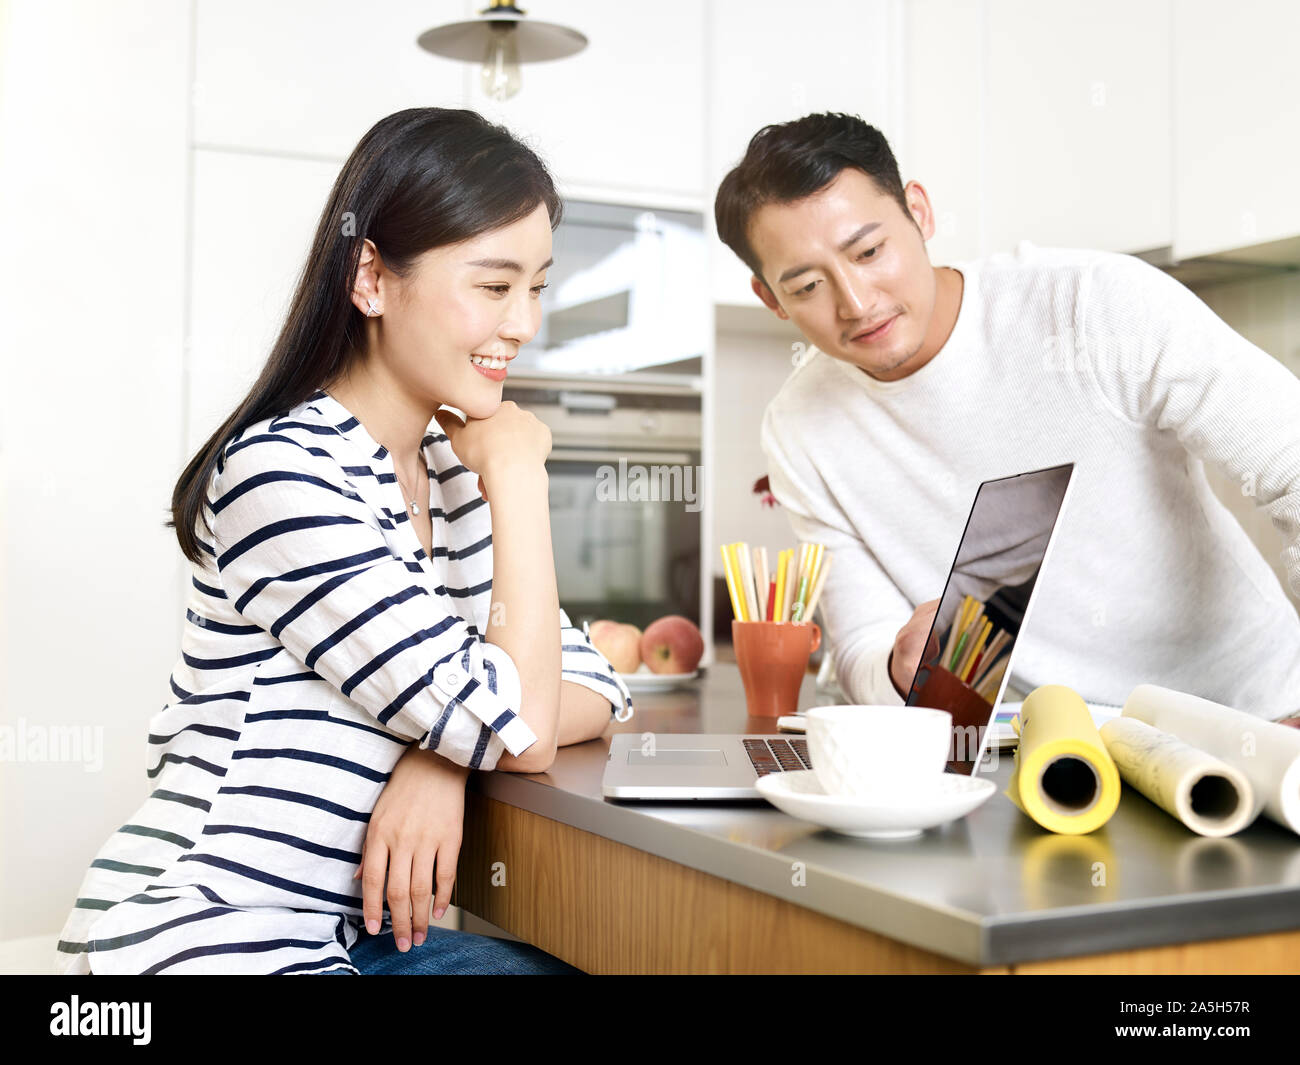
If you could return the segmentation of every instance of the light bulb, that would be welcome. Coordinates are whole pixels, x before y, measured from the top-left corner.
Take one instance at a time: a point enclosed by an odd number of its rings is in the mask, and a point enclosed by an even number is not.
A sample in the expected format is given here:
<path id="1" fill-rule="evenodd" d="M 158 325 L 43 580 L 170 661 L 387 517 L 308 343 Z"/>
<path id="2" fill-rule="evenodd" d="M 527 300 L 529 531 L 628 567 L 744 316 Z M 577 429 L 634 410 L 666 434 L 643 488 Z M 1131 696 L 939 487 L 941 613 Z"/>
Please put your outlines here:
<path id="1" fill-rule="evenodd" d="M 482 91 L 491 99 L 503 101 L 512 97 L 519 91 L 522 82 L 514 24 L 502 26 L 493 25 L 486 54 L 480 72 Z"/>

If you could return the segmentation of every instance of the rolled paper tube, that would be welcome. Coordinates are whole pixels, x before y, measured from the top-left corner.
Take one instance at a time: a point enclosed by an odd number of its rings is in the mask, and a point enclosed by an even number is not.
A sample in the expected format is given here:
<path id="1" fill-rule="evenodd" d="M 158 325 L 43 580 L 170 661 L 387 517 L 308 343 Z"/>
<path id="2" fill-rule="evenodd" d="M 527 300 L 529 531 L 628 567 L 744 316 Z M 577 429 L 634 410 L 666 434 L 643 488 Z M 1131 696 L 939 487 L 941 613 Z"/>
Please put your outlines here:
<path id="1" fill-rule="evenodd" d="M 1118 717 L 1105 723 L 1099 732 L 1124 781 L 1200 836 L 1215 837 L 1231 835 L 1247 827 L 1259 813 L 1252 787 L 1245 775 L 1231 766 L 1169 734 L 1133 718 Z"/>
<path id="2" fill-rule="evenodd" d="M 1202 698 L 1154 685 L 1140 685 L 1131 692 L 1123 707 L 1122 717 L 1132 718 L 1177 736 L 1180 740 L 1223 761 L 1246 775 L 1265 816 L 1300 834 L 1300 731 Z"/>
<path id="3" fill-rule="evenodd" d="M 1025 814 L 1050 831 L 1066 834 L 1090 833 L 1106 823 L 1117 808 L 1121 791 L 1120 775 L 1102 740 L 1083 699 L 1075 691 L 1060 685 L 1039 686 L 1025 699 L 1020 712 L 1019 741 L 1012 778 L 1006 794 Z"/>

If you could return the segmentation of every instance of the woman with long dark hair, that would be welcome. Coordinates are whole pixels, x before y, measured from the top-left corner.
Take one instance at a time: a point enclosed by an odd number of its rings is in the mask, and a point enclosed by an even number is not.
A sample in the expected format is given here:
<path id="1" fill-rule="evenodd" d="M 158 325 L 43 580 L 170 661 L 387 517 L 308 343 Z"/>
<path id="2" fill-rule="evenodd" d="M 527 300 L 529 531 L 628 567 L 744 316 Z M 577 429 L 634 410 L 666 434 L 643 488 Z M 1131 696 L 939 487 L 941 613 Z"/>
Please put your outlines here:
<path id="1" fill-rule="evenodd" d="M 593 738 L 632 710 L 625 684 L 559 607 L 549 529 L 546 470 L 551 435 L 542 422 L 501 397 L 505 368 L 536 332 L 560 201 L 542 161 L 508 132 L 471 112 L 420 107 L 383 118 L 360 141 L 334 184 L 285 323 L 262 373 L 244 401 L 190 461 L 175 487 L 171 523 L 192 570 L 192 591 L 169 703 L 150 721 L 150 797 L 93 861 L 59 942 L 61 971 L 107 973 L 575 972 L 534 947 L 435 929 L 429 946 L 417 950 L 449 902 L 461 836 L 464 785 L 470 768 L 533 772 L 549 768 L 557 746 Z"/>

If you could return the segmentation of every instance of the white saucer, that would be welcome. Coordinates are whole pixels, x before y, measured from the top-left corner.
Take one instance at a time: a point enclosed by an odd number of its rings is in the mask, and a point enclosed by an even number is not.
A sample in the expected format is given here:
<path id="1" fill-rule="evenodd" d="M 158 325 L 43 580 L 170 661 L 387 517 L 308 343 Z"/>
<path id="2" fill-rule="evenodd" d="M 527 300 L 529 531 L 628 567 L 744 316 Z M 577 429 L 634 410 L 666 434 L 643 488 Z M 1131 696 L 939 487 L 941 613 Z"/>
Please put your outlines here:
<path id="1" fill-rule="evenodd" d="M 991 797 L 997 789 L 991 779 L 945 773 L 936 778 L 935 787 L 905 801 L 866 799 L 826 794 L 813 770 L 768 773 L 758 779 L 756 786 L 762 796 L 783 812 L 842 834 L 869 839 L 905 839 L 919 836 L 923 830 L 965 816 Z"/>
<path id="2" fill-rule="evenodd" d="M 630 692 L 653 692 L 669 690 L 689 683 L 699 678 L 699 669 L 686 673 L 653 673 L 643 665 L 638 671 L 631 674 L 625 673 L 619 674 L 627 685 Z"/>

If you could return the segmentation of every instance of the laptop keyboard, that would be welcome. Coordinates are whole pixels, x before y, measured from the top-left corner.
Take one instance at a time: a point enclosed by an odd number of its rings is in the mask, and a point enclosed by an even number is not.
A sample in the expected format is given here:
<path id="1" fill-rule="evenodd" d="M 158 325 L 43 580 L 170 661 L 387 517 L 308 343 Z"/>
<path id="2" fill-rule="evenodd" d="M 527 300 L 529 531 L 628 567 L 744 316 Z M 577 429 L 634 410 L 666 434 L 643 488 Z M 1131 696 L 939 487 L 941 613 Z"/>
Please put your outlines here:
<path id="1" fill-rule="evenodd" d="M 812 766 L 807 747 L 807 739 L 800 738 L 789 740 L 781 738 L 744 738 L 742 743 L 756 773 L 759 777 L 773 772 L 810 770 Z"/>

